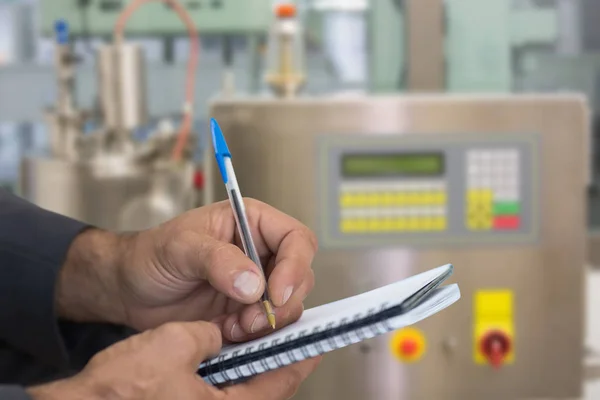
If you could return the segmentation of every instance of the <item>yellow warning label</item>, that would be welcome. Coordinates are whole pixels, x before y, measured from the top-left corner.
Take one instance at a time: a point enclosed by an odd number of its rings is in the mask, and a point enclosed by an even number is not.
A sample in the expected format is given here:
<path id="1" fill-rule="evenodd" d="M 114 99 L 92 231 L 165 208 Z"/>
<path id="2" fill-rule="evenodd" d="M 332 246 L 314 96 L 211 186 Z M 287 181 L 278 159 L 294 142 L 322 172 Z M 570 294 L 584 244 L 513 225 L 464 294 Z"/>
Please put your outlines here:
<path id="1" fill-rule="evenodd" d="M 390 341 L 390 349 L 393 355 L 402 362 L 409 363 L 418 361 L 422 358 L 426 350 L 426 342 L 425 337 L 421 331 L 413 327 L 406 327 L 396 332 L 392 337 Z"/>
<path id="2" fill-rule="evenodd" d="M 489 354 L 484 354 L 483 343 L 492 334 L 496 334 L 507 340 L 509 344 L 507 351 L 503 356 L 502 363 L 507 364 L 514 362 L 514 336 L 513 293 L 509 290 L 498 289 L 494 290 L 481 290 L 476 292 L 474 296 L 474 325 L 473 330 L 474 338 L 473 342 L 474 350 L 474 361 L 478 364 L 490 364 L 490 359 Z"/>

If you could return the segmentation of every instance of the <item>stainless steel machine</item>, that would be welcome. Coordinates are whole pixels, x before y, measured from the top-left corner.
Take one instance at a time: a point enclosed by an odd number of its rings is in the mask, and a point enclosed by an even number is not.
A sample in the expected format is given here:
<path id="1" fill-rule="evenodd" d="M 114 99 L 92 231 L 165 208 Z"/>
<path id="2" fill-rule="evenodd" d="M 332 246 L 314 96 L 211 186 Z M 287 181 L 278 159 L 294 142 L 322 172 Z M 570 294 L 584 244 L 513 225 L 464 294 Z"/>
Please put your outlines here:
<path id="1" fill-rule="evenodd" d="M 100 106 L 98 110 L 85 110 L 77 106 L 74 91 L 77 59 L 69 42 L 68 25 L 60 20 L 56 27 L 56 46 L 55 61 L 58 93 L 56 106 L 46 111 L 51 147 L 48 155 L 26 157 L 22 163 L 19 192 L 25 198 L 42 207 L 105 229 L 120 231 L 149 228 L 174 217 L 196 205 L 195 172 L 191 149 L 193 142 L 190 119 L 192 104 L 186 99 L 182 129 L 177 130 L 166 120 L 144 140 L 135 139 L 136 130 L 148 126 L 145 62 L 141 48 L 135 44 L 125 42 L 117 36 L 115 42 L 101 46 L 97 55 L 98 87 Z M 99 120 L 99 128 L 86 133 L 86 123 L 94 119 Z"/>
<path id="2" fill-rule="evenodd" d="M 210 115 L 219 121 L 235 161 L 237 175 L 243 194 L 263 201 L 301 220 L 317 233 L 321 247 L 313 264 L 317 283 L 305 306 L 310 307 L 374 288 L 445 263 L 453 263 L 463 296 L 455 306 L 413 327 L 326 355 L 320 369 L 302 386 L 296 398 L 316 400 L 333 399 L 359 400 L 572 399 L 582 396 L 584 332 L 584 266 L 586 255 L 586 186 L 589 180 L 588 151 L 588 119 L 586 103 L 577 96 L 492 96 L 416 95 L 412 96 L 292 98 L 288 99 L 250 98 L 219 99 L 211 104 Z M 213 161 L 207 164 L 213 180 L 209 200 L 227 199 Z"/>
<path id="3" fill-rule="evenodd" d="M 203 81 L 212 79 L 205 64 L 199 69 L 199 29 L 203 36 L 240 34 L 250 37 L 257 57 L 260 37 L 268 31 L 273 20 L 271 0 L 245 0 L 187 1 L 168 0 L 154 1 L 136 0 L 90 1 L 67 0 L 59 2 L 40 2 L 41 29 L 44 35 L 54 37 L 56 42 L 55 65 L 58 93 L 55 106 L 47 111 L 46 118 L 52 149 L 46 157 L 28 157 L 22 164 L 19 192 L 22 196 L 41 206 L 107 229 L 122 230 L 135 230 L 153 226 L 202 203 L 197 188 L 193 153 L 195 132 L 191 132 L 193 118 L 203 118 L 205 112 L 201 96 L 206 92 L 194 77 L 200 71 Z M 147 92 L 146 65 L 142 51 L 138 45 L 125 41 L 125 34 L 146 37 L 188 37 L 190 42 L 188 64 L 180 69 L 185 71 L 185 96 L 182 114 L 183 123 L 179 129 L 161 122 L 147 140 L 137 140 L 135 132 L 150 125 L 150 110 L 155 120 L 165 116 L 173 117 L 169 92 Z M 73 38 L 115 38 L 100 46 L 95 57 L 99 106 L 97 110 L 84 110 L 77 106 L 75 83 L 77 60 L 73 50 Z M 150 66 L 152 80 L 172 80 L 175 74 L 158 72 Z M 161 112 L 149 109 L 151 96 L 167 98 L 159 108 Z M 92 119 L 99 127 L 86 134 L 86 124 Z"/>

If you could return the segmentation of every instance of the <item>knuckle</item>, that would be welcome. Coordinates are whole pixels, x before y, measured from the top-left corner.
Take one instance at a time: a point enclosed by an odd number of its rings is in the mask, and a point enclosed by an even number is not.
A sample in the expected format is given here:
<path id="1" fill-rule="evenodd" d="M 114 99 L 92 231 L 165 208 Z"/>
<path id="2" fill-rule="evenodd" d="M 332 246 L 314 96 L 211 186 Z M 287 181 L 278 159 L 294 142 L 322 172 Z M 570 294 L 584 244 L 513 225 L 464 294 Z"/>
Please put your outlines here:
<path id="1" fill-rule="evenodd" d="M 304 225 L 301 231 L 303 235 L 307 240 L 310 244 L 312 248 L 315 253 L 318 251 L 318 240 L 315 233 L 307 227 L 305 226 Z"/>

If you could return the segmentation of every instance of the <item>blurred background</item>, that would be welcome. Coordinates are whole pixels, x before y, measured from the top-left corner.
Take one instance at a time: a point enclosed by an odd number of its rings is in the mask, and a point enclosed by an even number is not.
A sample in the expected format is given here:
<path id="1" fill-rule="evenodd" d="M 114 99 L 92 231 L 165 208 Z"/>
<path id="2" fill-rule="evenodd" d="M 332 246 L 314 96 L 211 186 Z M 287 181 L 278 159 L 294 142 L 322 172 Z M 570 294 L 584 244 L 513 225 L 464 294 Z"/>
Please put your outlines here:
<path id="1" fill-rule="evenodd" d="M 45 208 L 112 230 L 143 230 L 197 206 L 226 198 L 210 149 L 208 118 L 216 116 L 228 140 L 243 194 L 263 200 L 301 220 L 317 232 L 322 247 L 314 265 L 318 285 L 306 304 L 311 306 L 353 295 L 446 263 L 454 263 L 463 298 L 455 306 L 415 326 L 331 354 L 295 398 L 302 399 L 600 399 L 600 185 L 600 1 L 594 0 L 209 0 L 0 0 L 0 185 Z"/>

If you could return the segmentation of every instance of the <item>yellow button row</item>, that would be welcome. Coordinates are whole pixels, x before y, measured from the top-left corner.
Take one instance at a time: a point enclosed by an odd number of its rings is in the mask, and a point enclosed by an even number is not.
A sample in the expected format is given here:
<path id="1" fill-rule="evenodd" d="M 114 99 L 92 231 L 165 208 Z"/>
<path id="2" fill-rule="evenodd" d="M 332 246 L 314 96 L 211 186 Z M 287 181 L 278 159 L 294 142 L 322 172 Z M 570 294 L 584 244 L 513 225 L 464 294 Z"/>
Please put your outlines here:
<path id="1" fill-rule="evenodd" d="M 447 217 L 417 217 L 395 218 L 360 218 L 346 219 L 342 220 L 340 229 L 342 233 L 374 233 L 397 232 L 432 231 L 442 231 L 446 229 L 447 225 Z"/>
<path id="2" fill-rule="evenodd" d="M 442 205 L 446 204 L 447 198 L 446 192 L 442 191 L 432 191 L 430 192 L 416 192 L 362 193 L 345 193 L 340 196 L 340 204 L 341 208 L 358 207 L 397 206 L 414 205 Z"/>

